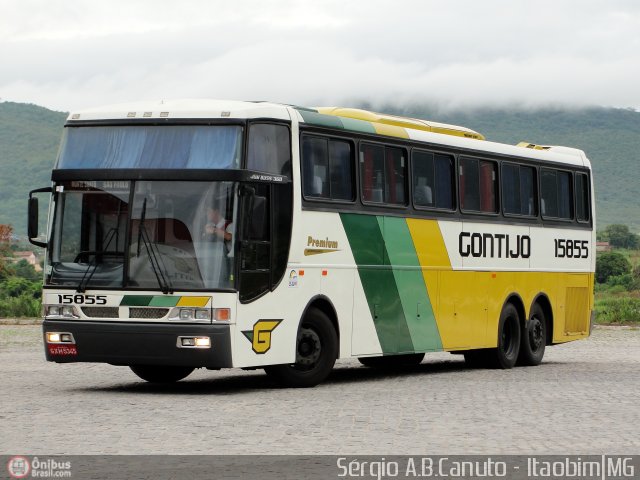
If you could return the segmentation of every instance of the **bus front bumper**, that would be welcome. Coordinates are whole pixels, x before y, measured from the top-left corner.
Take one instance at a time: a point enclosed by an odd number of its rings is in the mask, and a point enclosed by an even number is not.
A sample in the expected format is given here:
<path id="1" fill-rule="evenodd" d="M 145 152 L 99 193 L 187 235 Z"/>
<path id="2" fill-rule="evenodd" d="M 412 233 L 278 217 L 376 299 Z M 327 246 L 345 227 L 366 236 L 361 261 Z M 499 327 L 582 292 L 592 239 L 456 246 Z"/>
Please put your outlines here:
<path id="1" fill-rule="evenodd" d="M 82 362 L 98 362 L 116 365 L 166 365 L 217 368 L 232 367 L 230 332 L 230 325 L 158 324 L 142 323 L 69 321 L 61 320 L 44 320 L 43 325 L 43 332 L 46 360 L 59 363 Z M 206 348 L 186 346 L 177 346 L 182 344 L 181 337 L 192 338 L 209 338 L 210 346 Z M 72 338 L 72 342 L 50 343 L 51 337 L 48 333 L 71 334 L 71 338 L 65 334 L 62 339 Z"/>

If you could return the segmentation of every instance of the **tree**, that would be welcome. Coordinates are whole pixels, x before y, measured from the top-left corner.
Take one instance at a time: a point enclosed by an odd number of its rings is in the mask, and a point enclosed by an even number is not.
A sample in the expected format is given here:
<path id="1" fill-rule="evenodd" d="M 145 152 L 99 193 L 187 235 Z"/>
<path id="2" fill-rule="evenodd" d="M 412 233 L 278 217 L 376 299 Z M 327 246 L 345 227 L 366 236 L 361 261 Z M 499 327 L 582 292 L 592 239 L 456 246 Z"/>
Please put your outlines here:
<path id="1" fill-rule="evenodd" d="M 609 278 L 613 276 L 623 275 L 629 273 L 631 270 L 631 264 L 625 256 L 617 252 L 607 252 L 599 255 L 596 260 L 596 281 L 599 283 L 606 283 Z"/>
<path id="2" fill-rule="evenodd" d="M 640 247 L 640 237 L 630 231 L 628 225 L 616 224 L 611 224 L 606 227 L 604 236 L 608 237 L 608 240 L 612 247 L 634 249 Z"/>
<path id="3" fill-rule="evenodd" d="M 13 270 L 2 257 L 2 253 L 0 250 L 0 281 L 1 281 L 11 276 L 14 272 Z"/>
<path id="4" fill-rule="evenodd" d="M 24 278 L 31 281 L 37 281 L 41 280 L 42 276 L 40 273 L 36 272 L 34 266 L 30 264 L 24 259 L 18 262 L 14 265 L 15 275 L 18 277 Z"/>
<path id="5" fill-rule="evenodd" d="M 13 227 L 10 225 L 0 224 L 0 259 L 3 257 L 12 256 L 10 249 L 10 244 L 11 236 L 13 232 Z"/>
<path id="6" fill-rule="evenodd" d="M 0 224 L 0 243 L 7 243 L 10 241 L 12 233 L 13 233 L 13 229 L 12 225 Z"/>

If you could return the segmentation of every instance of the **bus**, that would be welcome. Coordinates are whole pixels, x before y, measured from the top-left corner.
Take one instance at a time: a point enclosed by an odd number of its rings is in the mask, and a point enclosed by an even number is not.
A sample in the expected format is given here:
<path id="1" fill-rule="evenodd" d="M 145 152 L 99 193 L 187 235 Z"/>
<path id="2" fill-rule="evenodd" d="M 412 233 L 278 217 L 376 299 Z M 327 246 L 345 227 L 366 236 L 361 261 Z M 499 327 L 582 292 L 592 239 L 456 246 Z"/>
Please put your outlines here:
<path id="1" fill-rule="evenodd" d="M 43 295 L 43 335 L 46 359 L 53 362 L 100 362 L 127 367 L 149 382 L 176 382 L 198 368 L 262 368 L 280 384 L 295 387 L 314 387 L 329 375 L 337 359 L 358 358 L 363 365 L 374 368 L 419 364 L 426 353 L 444 351 L 462 355 L 470 366 L 504 368 L 541 363 L 546 347 L 589 337 L 594 314 L 595 226 L 592 170 L 581 149 L 525 143 L 510 145 L 491 142 L 470 128 L 339 107 L 308 108 L 263 102 L 179 100 L 119 105 L 70 113 L 49 186 L 29 192 L 28 230 L 31 242 L 46 249 Z M 40 234 L 39 223 L 39 198 L 49 203 L 46 233 Z"/>

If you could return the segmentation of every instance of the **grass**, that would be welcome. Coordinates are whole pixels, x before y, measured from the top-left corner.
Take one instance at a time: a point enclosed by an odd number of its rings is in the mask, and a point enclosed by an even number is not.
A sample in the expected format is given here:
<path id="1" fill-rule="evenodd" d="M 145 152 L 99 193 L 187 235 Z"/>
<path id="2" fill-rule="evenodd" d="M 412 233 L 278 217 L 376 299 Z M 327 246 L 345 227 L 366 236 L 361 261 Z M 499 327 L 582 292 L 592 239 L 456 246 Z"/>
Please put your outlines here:
<path id="1" fill-rule="evenodd" d="M 607 289 L 596 288 L 595 299 L 596 323 L 601 324 L 626 325 L 640 325 L 640 290 L 625 291 L 620 287 L 614 287 Z"/>

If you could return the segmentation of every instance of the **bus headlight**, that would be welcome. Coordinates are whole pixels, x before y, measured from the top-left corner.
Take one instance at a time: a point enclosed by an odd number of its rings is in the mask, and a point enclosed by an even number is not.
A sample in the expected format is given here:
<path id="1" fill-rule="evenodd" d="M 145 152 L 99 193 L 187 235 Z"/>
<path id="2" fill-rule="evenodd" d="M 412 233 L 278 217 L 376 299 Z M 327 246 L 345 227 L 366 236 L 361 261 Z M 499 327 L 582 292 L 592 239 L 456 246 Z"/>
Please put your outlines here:
<path id="1" fill-rule="evenodd" d="M 177 337 L 177 348 L 197 348 L 206 349 L 211 348 L 211 342 L 210 337 L 202 337 L 182 336 Z"/>
<path id="2" fill-rule="evenodd" d="M 44 307 L 45 317 L 50 318 L 78 319 L 80 318 L 77 310 L 75 306 L 65 305 L 47 305 Z"/>
<path id="3" fill-rule="evenodd" d="M 176 307 L 172 309 L 168 320 L 179 321 L 183 321 L 187 322 L 191 321 L 204 322 L 211 322 L 211 310 L 206 308 L 184 308 Z"/>
<path id="4" fill-rule="evenodd" d="M 58 344 L 60 343 L 75 344 L 75 340 L 72 334 L 67 332 L 46 332 L 46 339 L 47 343 Z"/>

